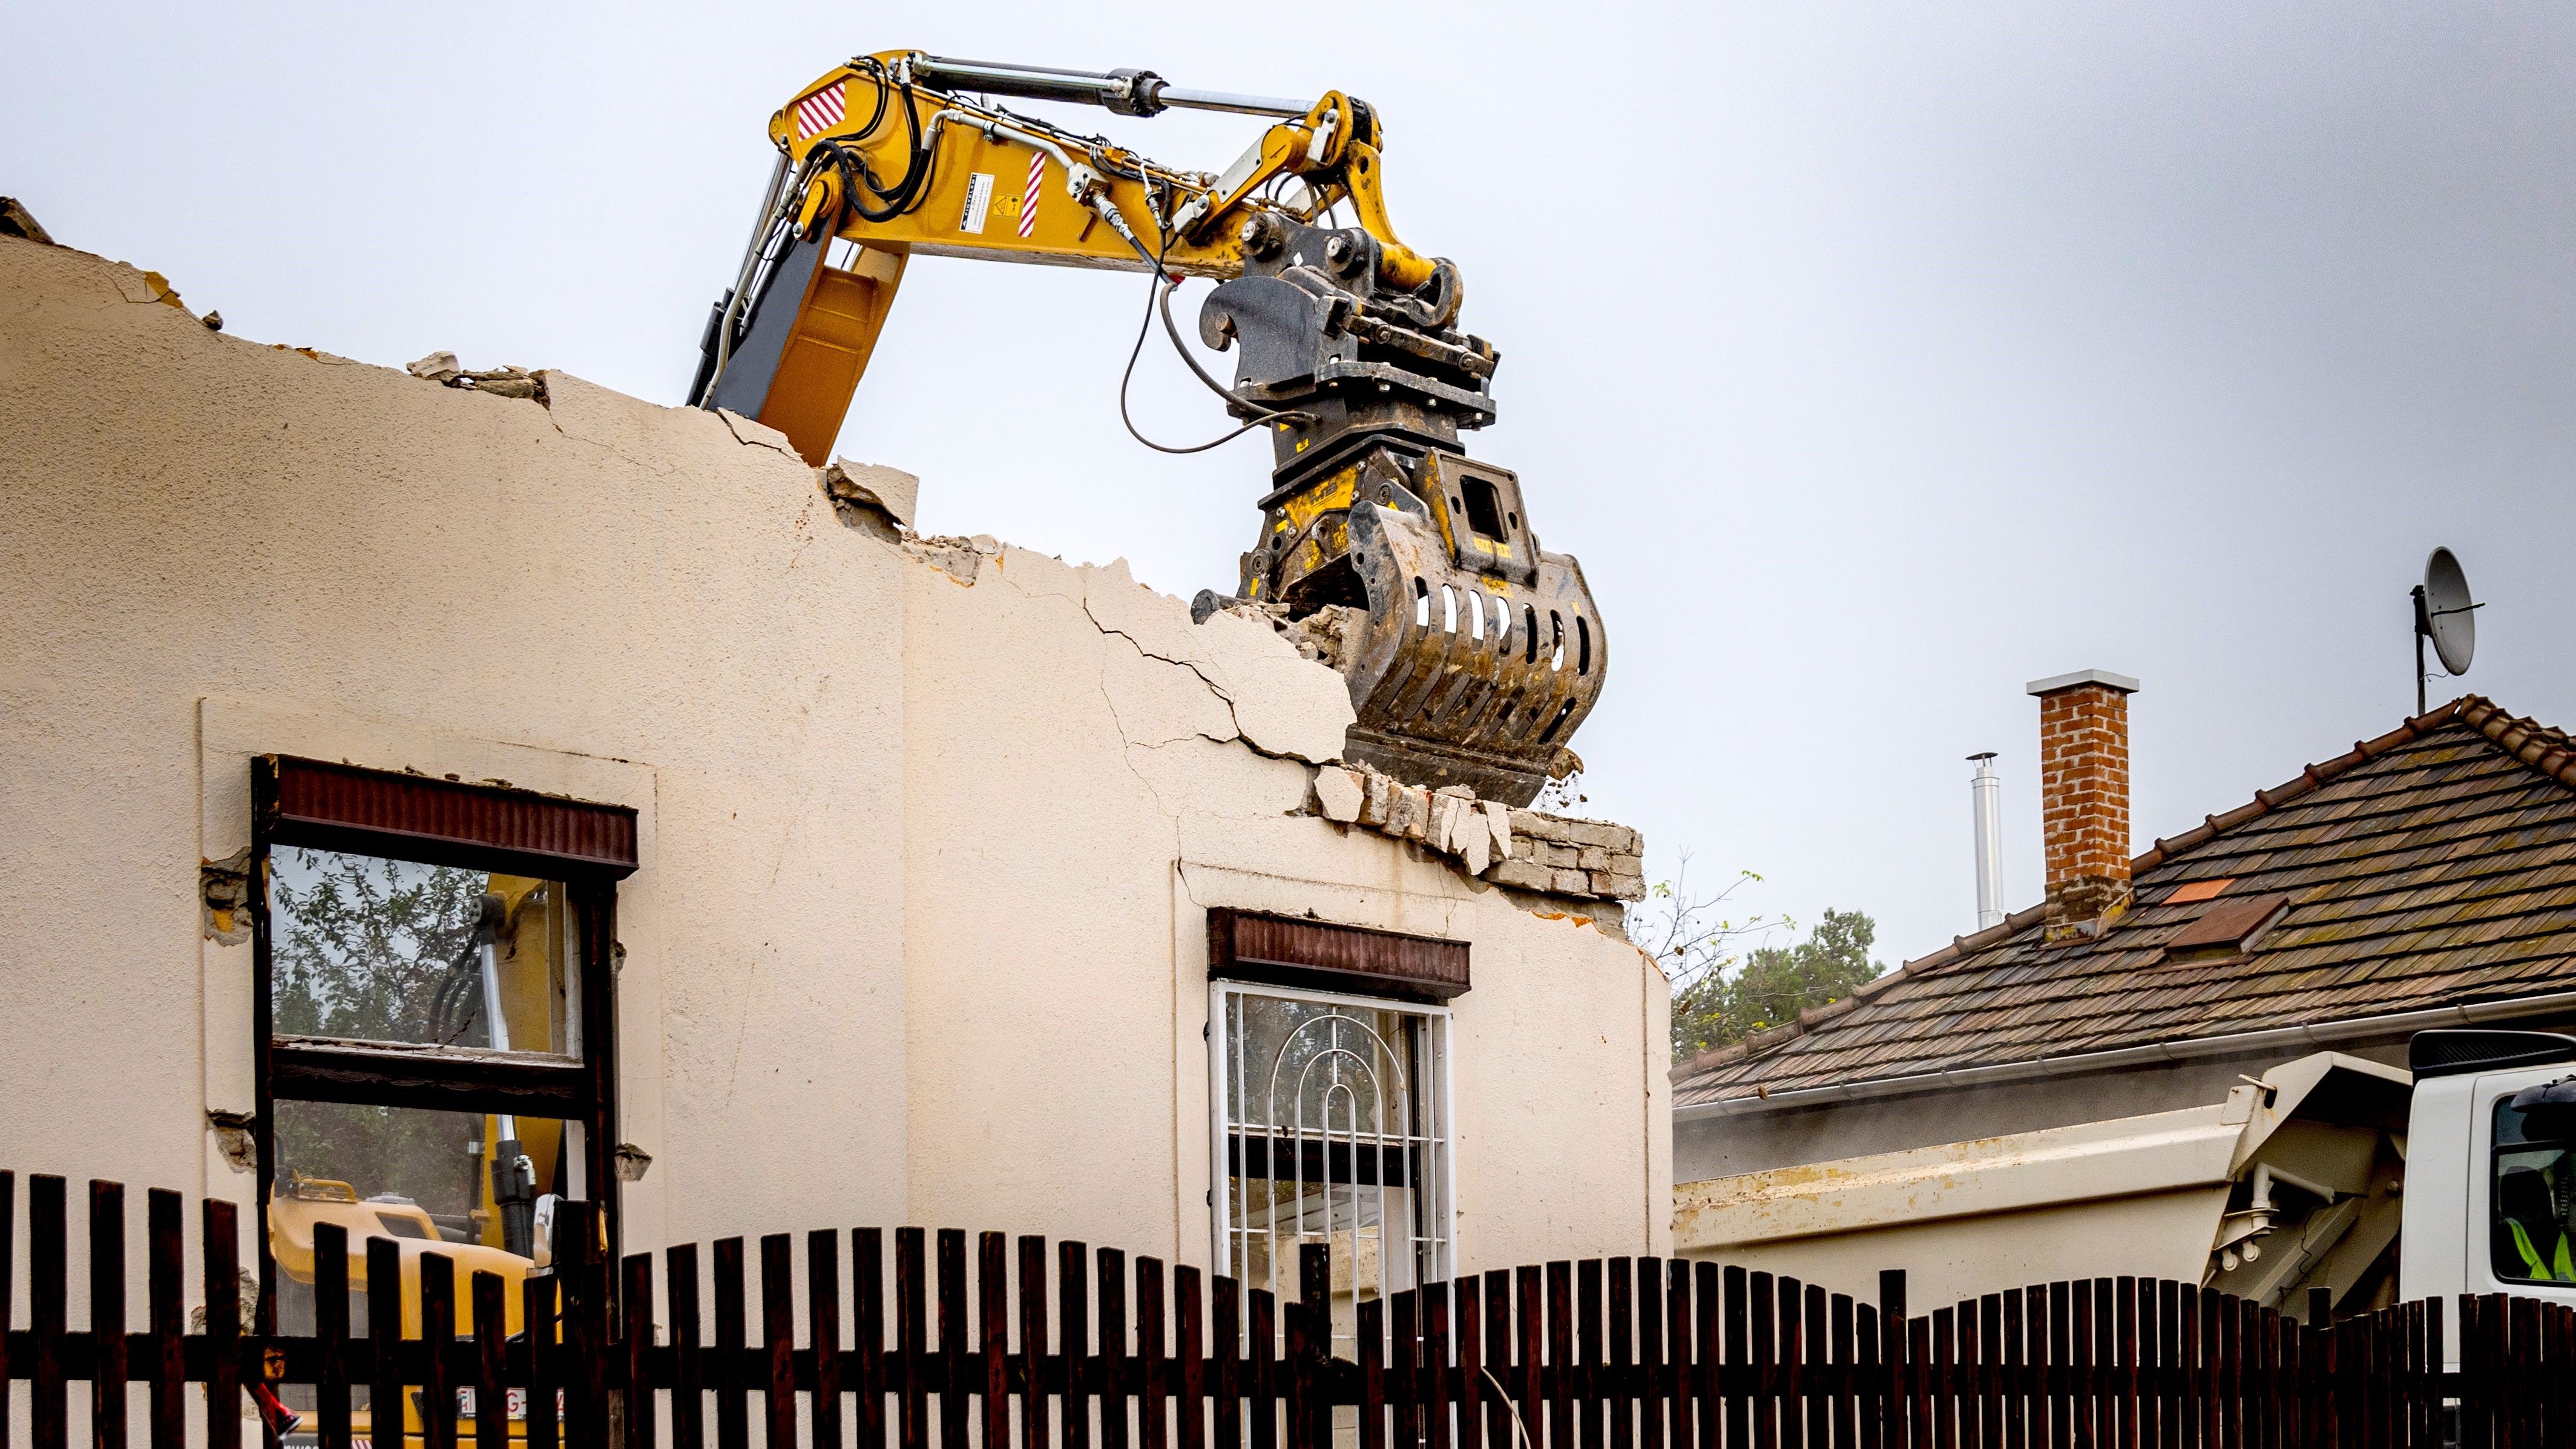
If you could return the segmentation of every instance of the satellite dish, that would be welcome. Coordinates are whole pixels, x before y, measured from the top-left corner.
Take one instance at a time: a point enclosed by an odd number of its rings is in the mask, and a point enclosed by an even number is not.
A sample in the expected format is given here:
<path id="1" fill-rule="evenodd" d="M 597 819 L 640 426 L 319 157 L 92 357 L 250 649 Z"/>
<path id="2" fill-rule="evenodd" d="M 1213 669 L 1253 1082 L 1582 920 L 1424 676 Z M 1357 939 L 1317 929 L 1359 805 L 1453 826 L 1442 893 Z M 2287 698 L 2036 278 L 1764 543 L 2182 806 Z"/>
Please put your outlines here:
<path id="1" fill-rule="evenodd" d="M 2430 639 L 2443 668 L 2453 676 L 2465 674 L 2471 665 L 2475 646 L 2474 610 L 2482 606 L 2472 600 L 2464 572 L 2454 554 L 2445 547 L 2435 547 L 2427 561 L 2424 583 L 2413 590 L 2419 715 L 2426 711 L 2423 645 Z"/>
<path id="2" fill-rule="evenodd" d="M 2465 675 L 2471 665 L 2475 643 L 2474 603 L 2464 573 L 2454 554 L 2448 548 L 2436 547 L 2427 560 L 2423 597 L 2424 628 L 2444 669 L 2453 676 Z"/>

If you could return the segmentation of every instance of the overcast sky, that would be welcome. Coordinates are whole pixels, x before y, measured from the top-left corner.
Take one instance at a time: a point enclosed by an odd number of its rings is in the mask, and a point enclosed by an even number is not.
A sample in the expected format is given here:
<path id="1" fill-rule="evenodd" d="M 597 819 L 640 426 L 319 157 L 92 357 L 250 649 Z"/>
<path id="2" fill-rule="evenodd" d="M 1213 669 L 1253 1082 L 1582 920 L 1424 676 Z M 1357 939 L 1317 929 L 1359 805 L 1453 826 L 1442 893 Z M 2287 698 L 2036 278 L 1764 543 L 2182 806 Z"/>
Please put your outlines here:
<path id="1" fill-rule="evenodd" d="M 1500 346 L 1499 425 L 1471 438 L 1474 454 L 1517 470 L 1545 546 L 1581 558 L 1615 645 L 1606 696 L 1579 737 L 1594 812 L 1644 827 L 1663 875 L 1688 848 L 1695 880 L 1762 872 L 1749 907 L 1809 919 L 1827 905 L 1872 911 L 1890 965 L 1973 927 L 1966 754 L 2001 752 L 2010 905 L 2039 897 L 2032 678 L 2097 665 L 2144 679 L 2133 705 L 2137 845 L 2231 807 L 2412 711 L 2407 593 L 2433 544 L 2457 549 L 2484 600 L 2472 688 L 2558 725 L 2576 721 L 2572 382 L 2576 382 L 2576 12 L 2562 5 L 1679 5 L 1045 6 L 993 0 L 974 5 L 255 7 L 17 4 L 0 15 L 0 178 L 63 242 L 159 270 L 236 334 L 394 364 L 446 347 L 472 365 L 555 366 L 658 401 L 679 400 L 709 303 L 730 277 L 769 166 L 765 118 L 847 54 L 891 48 L 1075 67 L 1149 66 L 1182 85 L 1306 96 L 1338 86 L 1381 108 L 1392 213 L 1406 242 L 1462 264 L 1468 326 Z M 925 258 L 910 270 L 839 451 L 921 474 L 925 529 L 990 533 L 1076 561 L 1124 558 L 1169 593 L 1230 584 L 1267 474 L 1259 442 L 1168 460 L 1127 440 L 1113 406 L 1143 279 Z M 1075 114 L 1171 164 L 1219 170 L 1255 133 L 1244 118 Z M 1197 441 L 1223 421 L 1168 354 L 1147 353 L 1137 411 L 1159 437 Z"/>

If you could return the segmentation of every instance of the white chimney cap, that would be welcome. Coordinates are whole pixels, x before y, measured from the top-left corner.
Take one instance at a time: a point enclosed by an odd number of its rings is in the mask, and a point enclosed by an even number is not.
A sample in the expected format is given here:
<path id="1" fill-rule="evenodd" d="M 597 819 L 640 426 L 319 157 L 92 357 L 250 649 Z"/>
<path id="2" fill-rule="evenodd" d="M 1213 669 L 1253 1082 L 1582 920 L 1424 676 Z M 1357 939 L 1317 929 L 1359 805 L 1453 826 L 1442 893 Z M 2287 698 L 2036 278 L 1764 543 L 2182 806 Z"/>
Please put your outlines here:
<path id="1" fill-rule="evenodd" d="M 2132 677 L 2097 668 L 2078 671 L 2033 681 L 2027 685 L 2027 693 L 2036 696 L 2044 696 L 2082 685 L 2097 684 L 2124 694 L 2138 692 L 2141 688 L 2140 681 Z"/>

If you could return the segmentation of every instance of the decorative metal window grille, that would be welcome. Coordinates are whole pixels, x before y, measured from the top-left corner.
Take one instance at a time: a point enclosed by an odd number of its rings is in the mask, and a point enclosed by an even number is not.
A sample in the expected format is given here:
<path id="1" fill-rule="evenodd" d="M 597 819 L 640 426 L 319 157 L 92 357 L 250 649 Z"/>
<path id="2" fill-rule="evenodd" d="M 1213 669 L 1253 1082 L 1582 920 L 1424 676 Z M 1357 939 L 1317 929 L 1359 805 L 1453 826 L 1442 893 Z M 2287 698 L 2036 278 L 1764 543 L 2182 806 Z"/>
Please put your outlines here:
<path id="1" fill-rule="evenodd" d="M 1324 1243 L 1332 1252 L 1334 1297 L 1357 1301 L 1446 1279 L 1452 1271 L 1454 1199 L 1451 1147 L 1447 1009 L 1363 997 L 1217 980 L 1211 990 L 1211 1068 L 1215 1091 L 1211 1197 L 1217 1270 L 1286 1299 L 1296 1296 L 1298 1247 Z M 1346 1313 L 1335 1314 L 1339 1333 L 1348 1333 Z"/>

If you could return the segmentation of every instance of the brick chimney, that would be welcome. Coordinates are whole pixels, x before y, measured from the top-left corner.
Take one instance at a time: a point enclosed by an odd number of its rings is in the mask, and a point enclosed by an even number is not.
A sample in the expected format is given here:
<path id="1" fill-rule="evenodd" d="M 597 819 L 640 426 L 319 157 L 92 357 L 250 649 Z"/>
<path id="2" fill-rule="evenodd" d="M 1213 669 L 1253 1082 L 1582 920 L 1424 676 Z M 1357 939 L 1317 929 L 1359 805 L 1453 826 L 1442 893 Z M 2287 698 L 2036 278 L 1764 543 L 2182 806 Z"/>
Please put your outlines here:
<path id="1" fill-rule="evenodd" d="M 2035 681 L 2026 688 L 2041 701 L 2040 758 L 2046 893 L 2045 940 L 2052 942 L 2095 936 L 2125 912 L 2130 902 L 2129 738 L 2127 696 L 2141 688 L 2137 679 L 2094 668 Z"/>

